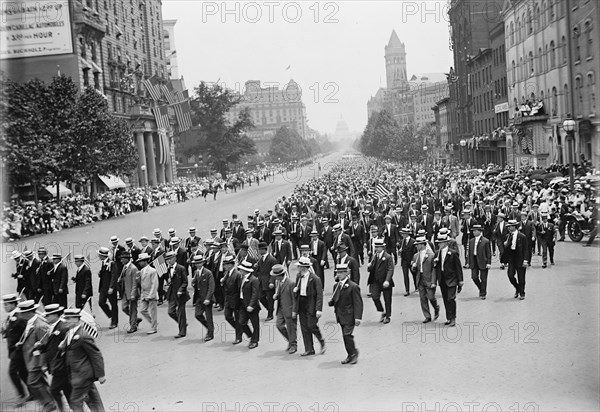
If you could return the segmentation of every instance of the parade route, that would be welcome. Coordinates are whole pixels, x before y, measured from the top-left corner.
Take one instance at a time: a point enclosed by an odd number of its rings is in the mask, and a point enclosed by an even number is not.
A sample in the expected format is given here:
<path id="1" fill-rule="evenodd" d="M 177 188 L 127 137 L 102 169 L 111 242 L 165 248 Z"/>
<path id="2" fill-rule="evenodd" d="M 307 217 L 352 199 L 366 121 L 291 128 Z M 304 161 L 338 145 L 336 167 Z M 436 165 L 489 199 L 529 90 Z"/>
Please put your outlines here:
<path id="1" fill-rule="evenodd" d="M 522 301 L 513 298 L 514 291 L 495 256 L 489 276 L 487 301 L 480 300 L 469 270 L 465 269 L 465 285 L 457 300 L 457 328 L 446 328 L 444 308 L 438 321 L 424 325 L 417 292 L 404 298 L 400 265 L 396 265 L 392 323 L 383 326 L 372 302 L 366 295 L 367 267 L 361 266 L 361 286 L 365 309 L 362 324 L 354 330 L 360 357 L 357 365 L 340 365 L 345 355 L 341 332 L 327 303 L 332 293 L 333 273 L 327 269 L 323 314 L 319 324 L 328 345 L 326 354 L 300 358 L 303 347 L 299 333 L 299 353 L 288 355 L 285 342 L 275 327 L 275 321 L 265 322 L 266 310 L 260 311 L 261 333 L 258 349 L 250 351 L 246 342 L 233 346 L 234 333 L 220 312 L 215 312 L 215 340 L 204 343 L 204 330 L 194 317 L 191 302 L 187 303 L 188 335 L 175 341 L 176 325 L 167 315 L 167 304 L 158 307 L 158 334 L 146 335 L 148 324 L 142 321 L 138 333 L 127 334 L 125 316 L 121 313 L 118 329 L 108 330 L 109 322 L 97 305 L 98 261 L 94 253 L 101 246 L 107 246 L 111 235 L 138 240 L 141 235 L 151 236 L 154 227 L 160 227 L 165 235 L 171 226 L 185 239 L 188 227 L 195 226 L 203 239 L 213 227 L 221 229 L 221 220 L 236 213 L 242 221 L 257 208 L 263 213 L 282 195 L 289 195 L 296 184 L 319 175 L 316 165 L 275 177 L 273 181 L 232 193 L 218 193 L 217 200 L 197 198 L 183 203 L 151 209 L 149 213 L 136 213 L 89 225 L 2 245 L 1 294 L 13 293 L 16 283 L 9 275 L 15 270 L 10 251 L 45 245 L 51 254 L 58 246 L 63 254 L 88 252 L 93 258 L 94 308 L 101 331 L 97 343 L 105 358 L 107 383 L 98 386 L 106 409 L 114 411 L 215 411 L 298 410 L 321 411 L 400 410 L 408 411 L 475 410 L 530 411 L 565 410 L 596 410 L 600 402 L 598 350 L 599 342 L 599 248 L 582 248 L 581 243 L 561 242 L 556 245 L 556 265 L 542 270 L 541 257 L 536 255 L 527 273 L 527 298 Z M 6 373 L 6 344 L 0 344 L 1 366 L 1 411 L 9 410 L 16 395 Z M 320 159 L 323 174 L 342 154 L 337 153 Z M 69 281 L 70 303 L 73 299 L 73 284 Z M 33 402 L 20 411 L 33 410 Z"/>

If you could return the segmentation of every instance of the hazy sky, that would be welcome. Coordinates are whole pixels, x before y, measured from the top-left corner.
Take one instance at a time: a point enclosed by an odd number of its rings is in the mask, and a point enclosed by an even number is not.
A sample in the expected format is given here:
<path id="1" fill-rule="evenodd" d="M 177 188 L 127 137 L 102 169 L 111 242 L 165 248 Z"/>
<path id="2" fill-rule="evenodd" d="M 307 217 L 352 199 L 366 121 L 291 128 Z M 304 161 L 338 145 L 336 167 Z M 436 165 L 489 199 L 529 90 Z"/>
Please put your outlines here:
<path id="1" fill-rule="evenodd" d="M 177 19 L 175 38 L 179 69 L 190 89 L 201 81 L 218 81 L 238 91 L 248 79 L 285 85 L 292 78 L 300 85 L 307 112 L 309 126 L 321 132 L 332 133 L 339 118 L 342 114 L 352 131 L 362 132 L 367 120 L 367 101 L 381 86 L 385 87 L 384 49 L 394 28 L 406 46 L 408 77 L 416 73 L 447 72 L 452 63 L 445 1 L 258 1 L 254 2 L 183 0 L 163 0 L 163 19 Z"/>

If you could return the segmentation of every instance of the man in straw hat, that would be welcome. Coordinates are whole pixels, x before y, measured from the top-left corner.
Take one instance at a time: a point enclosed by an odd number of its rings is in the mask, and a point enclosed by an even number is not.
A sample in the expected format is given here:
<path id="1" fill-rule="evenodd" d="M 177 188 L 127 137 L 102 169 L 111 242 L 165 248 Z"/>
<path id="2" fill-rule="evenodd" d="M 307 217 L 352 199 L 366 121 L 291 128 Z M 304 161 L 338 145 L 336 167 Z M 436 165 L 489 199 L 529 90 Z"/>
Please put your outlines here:
<path id="1" fill-rule="evenodd" d="M 129 327 L 126 333 L 133 333 L 137 331 L 138 325 L 142 320 L 138 316 L 137 310 L 139 295 L 139 291 L 138 287 L 140 279 L 140 275 L 138 270 L 131 260 L 131 255 L 127 250 L 118 255 L 123 267 L 120 277 L 120 281 L 123 285 L 122 304 L 122 310 L 129 318 Z"/>
<path id="2" fill-rule="evenodd" d="M 24 331 L 16 346 L 20 347 L 27 370 L 27 384 L 32 395 L 40 404 L 43 411 L 54 411 L 56 407 L 47 382 L 44 371 L 45 363 L 41 352 L 35 344 L 43 338 L 48 329 L 48 324 L 35 312 L 39 305 L 32 300 L 27 300 L 19 303 L 16 311 L 17 317 L 26 323 Z"/>
<path id="3" fill-rule="evenodd" d="M 193 303 L 195 307 L 195 317 L 207 330 L 204 341 L 208 342 L 214 338 L 214 326 L 212 308 L 214 301 L 215 282 L 214 277 L 211 271 L 204 267 L 205 257 L 196 254 L 191 261 L 193 275 L 192 282 L 192 286 L 194 289 Z"/>
<path id="4" fill-rule="evenodd" d="M 472 226 L 473 236 L 468 245 L 468 260 L 473 282 L 475 283 L 479 290 L 479 298 L 485 301 L 487 293 L 487 284 L 488 272 L 491 267 L 492 252 L 491 249 L 491 241 L 482 235 L 483 228 L 479 223 Z"/>
<path id="5" fill-rule="evenodd" d="M 288 343 L 286 351 L 290 354 L 297 352 L 297 318 L 294 312 L 295 297 L 294 290 L 294 284 L 290 279 L 283 265 L 275 264 L 271 269 L 270 274 L 275 282 L 273 284 L 275 292 L 273 299 L 278 302 L 276 316 L 276 327 Z"/>
<path id="6" fill-rule="evenodd" d="M 64 321 L 69 329 L 64 340 L 58 347 L 64 352 L 70 382 L 72 387 L 69 399 L 69 405 L 74 412 L 83 411 L 84 402 L 92 412 L 105 410 L 99 393 L 95 385 L 96 380 L 101 384 L 106 382 L 103 357 L 93 338 L 80 324 L 81 309 L 72 308 L 64 311 Z"/>
<path id="7" fill-rule="evenodd" d="M 255 349 L 258 345 L 260 334 L 259 317 L 260 305 L 259 301 L 260 295 L 260 285 L 259 281 L 253 274 L 252 264 L 249 262 L 242 262 L 238 267 L 242 274 L 240 290 L 240 298 L 241 302 L 240 307 L 239 322 L 241 329 L 238 338 L 241 339 L 241 331 L 250 337 L 249 349 Z M 248 325 L 249 320 L 252 325 L 252 330 Z"/>
<path id="8" fill-rule="evenodd" d="M 322 285 L 318 276 L 310 270 L 311 262 L 309 258 L 301 257 L 297 263 L 299 270 L 296 280 L 296 284 L 293 291 L 295 295 L 294 310 L 292 316 L 298 315 L 300 319 L 300 324 L 305 348 L 305 352 L 300 356 L 309 356 L 315 354 L 313 339 L 313 334 L 317 339 L 321 346 L 321 354 L 325 353 L 326 350 L 325 341 L 318 326 L 318 320 L 322 315 L 323 295 Z"/>
<path id="9" fill-rule="evenodd" d="M 100 261 L 100 270 L 98 274 L 99 279 L 99 306 L 108 318 L 111 319 L 110 325 L 110 329 L 116 328 L 118 324 L 118 310 L 116 289 L 117 287 L 117 280 L 119 275 L 116 262 L 110 260 L 109 256 L 110 250 L 105 247 L 101 247 L 98 252 L 98 254 Z"/>
<path id="10" fill-rule="evenodd" d="M 525 281 L 527 265 L 527 261 L 530 250 L 528 250 L 528 241 L 525 235 L 518 230 L 519 223 L 514 218 L 508 221 L 509 234 L 504 243 L 505 252 L 503 261 L 508 264 L 507 274 L 510 282 L 515 288 L 515 293 L 514 298 L 525 299 Z"/>
<path id="11" fill-rule="evenodd" d="M 329 306 L 334 307 L 336 318 L 342 329 L 344 345 L 347 352 L 347 358 L 341 361 L 342 364 L 356 364 L 358 359 L 358 351 L 355 345 L 353 333 L 355 326 L 359 326 L 362 318 L 363 310 L 363 303 L 360 291 L 360 287 L 350 279 L 350 272 L 347 264 L 341 263 L 336 266 L 335 271 L 337 283 L 335 284 L 332 298 L 329 302 Z"/>
<path id="12" fill-rule="evenodd" d="M 25 329 L 26 323 L 24 320 L 18 318 L 16 314 L 19 301 L 19 296 L 15 293 L 2 296 L 2 300 L 5 312 L 9 314 L 2 327 L 2 336 L 6 341 L 9 361 L 8 368 L 9 376 L 18 393 L 19 398 L 15 404 L 16 408 L 20 407 L 28 401 L 33 399 L 32 397 L 26 398 L 26 392 L 23 385 L 27 383 L 27 370 L 21 350 L 16 345 L 19 341 Z"/>
<path id="13" fill-rule="evenodd" d="M 85 261 L 85 257 L 82 255 L 74 255 L 75 266 L 77 267 L 75 275 L 71 278 L 75 283 L 75 306 L 78 308 L 83 308 L 88 299 L 93 295 L 92 282 L 92 276 L 91 271 L 88 265 Z"/>
<path id="14" fill-rule="evenodd" d="M 445 307 L 447 320 L 444 324 L 453 327 L 455 326 L 456 312 L 456 295 L 461 292 L 463 284 L 463 273 L 459 254 L 458 250 L 453 250 L 448 247 L 450 239 L 447 233 L 440 233 L 435 241 L 438 245 L 438 251 L 434 260 L 434 266 L 436 269 L 436 279 L 439 283 Z"/>
<path id="15" fill-rule="evenodd" d="M 436 276 L 436 272 L 434 268 L 434 261 L 435 255 L 428 243 L 426 237 L 418 237 L 415 241 L 416 252 L 411 262 L 411 269 L 415 276 L 417 289 L 418 287 L 421 308 L 425 319 L 422 323 L 428 323 L 432 321 L 432 317 L 429 307 L 430 303 L 434 310 L 433 321 L 439 317 L 439 306 L 435 296 L 435 292 L 437 281 Z"/>
<path id="16" fill-rule="evenodd" d="M 176 262 L 177 255 L 176 252 L 171 250 L 166 253 L 166 258 L 168 269 L 165 275 L 168 286 L 165 297 L 168 301 L 168 315 L 178 323 L 178 334 L 174 336 L 176 339 L 181 338 L 186 336 L 187 328 L 187 322 L 185 309 L 185 305 L 189 297 L 187 290 L 188 282 L 186 269 Z"/>
<path id="17" fill-rule="evenodd" d="M 67 307 L 68 283 L 68 270 L 60 253 L 55 253 L 52 257 L 53 264 L 52 275 L 53 291 L 54 299 L 53 303 L 58 303 L 60 306 Z"/>
<path id="18" fill-rule="evenodd" d="M 151 257 L 148 253 L 142 252 L 138 257 L 137 262 L 140 268 L 140 313 L 150 324 L 150 329 L 146 334 L 152 334 L 157 333 L 157 315 L 158 289 L 159 281 L 157 271 L 149 264 Z"/>
<path id="19" fill-rule="evenodd" d="M 393 276 L 394 272 L 394 261 L 392 256 L 385 252 L 385 242 L 379 238 L 374 241 L 375 252 L 372 259 L 367 268 L 369 275 L 368 283 L 370 286 L 370 292 L 377 311 L 381 313 L 380 322 L 387 324 L 391 322 L 392 302 L 392 290 L 394 286 Z M 383 294 L 385 309 L 381 302 L 381 295 Z"/>

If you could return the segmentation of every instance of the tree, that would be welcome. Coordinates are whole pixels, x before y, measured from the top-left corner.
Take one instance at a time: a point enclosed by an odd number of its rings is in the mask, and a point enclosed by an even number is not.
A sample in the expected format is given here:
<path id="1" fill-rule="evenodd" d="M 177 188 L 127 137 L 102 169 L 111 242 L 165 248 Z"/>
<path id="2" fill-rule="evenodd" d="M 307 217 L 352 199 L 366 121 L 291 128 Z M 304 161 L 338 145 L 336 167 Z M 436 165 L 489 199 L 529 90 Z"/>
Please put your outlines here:
<path id="1" fill-rule="evenodd" d="M 80 94 L 72 79 L 65 76 L 57 76 L 48 84 L 36 79 L 21 84 L 9 82 L 7 87 L 8 105 L 6 112 L 6 133 L 2 135 L 10 176 L 15 184 L 33 183 L 34 189 L 38 184 L 54 182 L 57 186 L 57 198 L 59 197 L 58 182 L 79 179 L 90 179 L 97 174 L 112 174 L 129 173 L 134 169 L 137 162 L 131 134 L 124 121 L 109 115 L 106 99 L 93 89 L 89 89 Z"/>
<path id="2" fill-rule="evenodd" d="M 390 157 L 396 160 L 410 163 L 424 160 L 426 155 L 423 149 L 423 139 L 417 132 L 414 123 L 410 123 L 403 126 L 400 130 L 399 136 L 390 147 Z"/>
<path id="3" fill-rule="evenodd" d="M 273 161 L 278 160 L 286 162 L 303 159 L 311 156 L 311 150 L 308 142 L 303 139 L 294 129 L 291 129 L 286 126 L 282 126 L 277 131 L 271 142 L 269 151 L 269 155 Z"/>
<path id="4" fill-rule="evenodd" d="M 233 92 L 217 84 L 211 85 L 201 82 L 194 90 L 194 97 L 191 101 L 192 122 L 199 125 L 196 131 L 198 135 L 197 143 L 187 151 L 198 153 L 202 150 L 206 151 L 217 170 L 221 173 L 222 177 L 226 178 L 229 164 L 240 162 L 242 156 L 256 154 L 255 144 L 246 134 L 254 125 L 248 108 L 241 110 L 236 121 L 230 125 L 225 116 L 231 109 L 240 103 L 241 98 L 233 94 Z M 201 138 L 203 134 L 205 138 Z"/>

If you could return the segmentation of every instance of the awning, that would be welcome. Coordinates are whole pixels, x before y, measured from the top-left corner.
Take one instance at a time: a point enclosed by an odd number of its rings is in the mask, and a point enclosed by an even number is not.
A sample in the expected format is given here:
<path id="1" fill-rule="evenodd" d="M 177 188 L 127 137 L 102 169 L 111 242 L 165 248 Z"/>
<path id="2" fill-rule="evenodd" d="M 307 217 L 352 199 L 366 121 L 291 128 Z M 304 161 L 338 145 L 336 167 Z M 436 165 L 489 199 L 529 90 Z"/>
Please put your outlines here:
<path id="1" fill-rule="evenodd" d="M 117 189 L 126 188 L 126 185 L 119 177 L 111 175 L 106 176 L 100 175 L 99 176 L 100 180 L 106 185 L 109 190 L 113 190 Z"/>
<path id="2" fill-rule="evenodd" d="M 59 194 L 62 196 L 67 195 L 71 195 L 72 191 L 65 186 L 61 183 L 60 185 L 59 183 Z M 51 185 L 53 186 L 45 186 L 45 188 L 50 194 L 55 195 L 56 195 L 57 191 L 56 185 Z"/>

